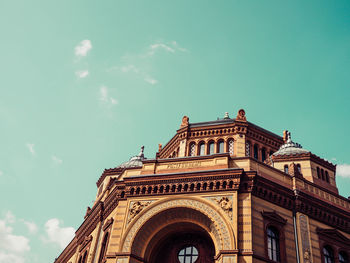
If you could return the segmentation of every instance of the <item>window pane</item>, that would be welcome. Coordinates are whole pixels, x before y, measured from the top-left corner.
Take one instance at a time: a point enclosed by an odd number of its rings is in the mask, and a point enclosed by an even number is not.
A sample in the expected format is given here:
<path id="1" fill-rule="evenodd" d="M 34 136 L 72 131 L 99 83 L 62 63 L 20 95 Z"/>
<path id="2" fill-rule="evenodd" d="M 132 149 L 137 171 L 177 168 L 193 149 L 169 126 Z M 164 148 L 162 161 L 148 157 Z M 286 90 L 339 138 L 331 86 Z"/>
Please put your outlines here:
<path id="1" fill-rule="evenodd" d="M 205 146 L 203 142 L 201 145 L 200 143 L 199 155 L 204 155 L 205 153 Z"/>
<path id="2" fill-rule="evenodd" d="M 209 154 L 214 154 L 214 144 L 212 141 L 209 145 Z"/>
<path id="3" fill-rule="evenodd" d="M 232 155 L 234 154 L 234 142 L 235 141 L 231 140 L 229 142 L 229 150 L 228 148 L 230 155 Z"/>
<path id="4" fill-rule="evenodd" d="M 250 144 L 248 141 L 246 144 L 246 156 L 250 156 Z"/>
<path id="5" fill-rule="evenodd" d="M 224 151 L 224 142 L 219 142 L 218 147 L 218 153 L 223 153 Z"/>

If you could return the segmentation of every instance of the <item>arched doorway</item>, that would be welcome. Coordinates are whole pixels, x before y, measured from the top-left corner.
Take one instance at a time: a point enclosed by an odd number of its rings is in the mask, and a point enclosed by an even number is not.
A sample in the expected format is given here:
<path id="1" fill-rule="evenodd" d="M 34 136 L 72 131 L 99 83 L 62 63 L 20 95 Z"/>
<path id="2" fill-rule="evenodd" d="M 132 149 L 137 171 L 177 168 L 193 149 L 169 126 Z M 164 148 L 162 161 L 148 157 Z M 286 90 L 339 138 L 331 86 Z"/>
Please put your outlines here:
<path id="1" fill-rule="evenodd" d="M 233 234 L 226 218 L 221 214 L 215 204 L 198 198 L 179 198 L 175 200 L 170 198 L 165 200 L 151 204 L 134 218 L 130 222 L 121 241 L 121 252 L 131 255 L 129 262 L 143 262 L 147 263 L 168 262 L 185 263 L 194 262 L 186 258 L 192 255 L 194 259 L 198 252 L 198 257 L 194 263 L 207 262 L 217 262 L 222 261 L 220 254 L 225 250 L 225 255 L 228 253 L 235 253 L 235 243 Z M 162 257 L 171 253 L 174 256 L 166 262 Z M 188 247 L 189 249 L 181 252 L 182 249 Z M 158 261 L 161 257 L 163 261 Z"/>
<path id="2" fill-rule="evenodd" d="M 170 225 L 159 231 L 158 234 L 153 237 L 146 251 L 146 257 L 145 262 L 152 263 L 210 263 L 214 263 L 215 248 L 212 240 L 208 234 L 204 229 L 193 223 L 184 222 Z"/>

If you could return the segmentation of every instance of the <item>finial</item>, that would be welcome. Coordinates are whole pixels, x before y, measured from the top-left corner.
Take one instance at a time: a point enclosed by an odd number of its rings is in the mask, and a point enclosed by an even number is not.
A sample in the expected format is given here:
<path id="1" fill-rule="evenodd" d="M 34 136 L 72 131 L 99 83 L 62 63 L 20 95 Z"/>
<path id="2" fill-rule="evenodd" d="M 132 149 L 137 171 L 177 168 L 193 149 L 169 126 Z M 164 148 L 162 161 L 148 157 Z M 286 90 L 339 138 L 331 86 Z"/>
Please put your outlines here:
<path id="1" fill-rule="evenodd" d="M 288 143 L 292 142 L 291 138 L 291 134 L 288 130 L 287 133 L 287 143 Z"/>
<path id="2" fill-rule="evenodd" d="M 242 121 L 246 122 L 245 111 L 242 109 L 241 108 L 238 112 L 236 119 L 238 121 Z"/>
<path id="3" fill-rule="evenodd" d="M 144 156 L 144 146 L 141 146 L 141 150 L 138 156 Z"/>
<path id="4" fill-rule="evenodd" d="M 226 112 L 225 113 L 224 119 L 229 119 L 229 114 L 230 113 Z"/>
<path id="5" fill-rule="evenodd" d="M 158 144 L 158 151 L 159 153 L 162 149 L 162 144 Z"/>
<path id="6" fill-rule="evenodd" d="M 287 141 L 288 134 L 288 130 L 284 130 L 283 133 L 283 142 L 286 143 Z"/>
<path id="7" fill-rule="evenodd" d="M 182 118 L 182 124 L 181 122 L 180 128 L 182 128 L 188 126 L 189 122 L 189 117 L 185 116 Z"/>

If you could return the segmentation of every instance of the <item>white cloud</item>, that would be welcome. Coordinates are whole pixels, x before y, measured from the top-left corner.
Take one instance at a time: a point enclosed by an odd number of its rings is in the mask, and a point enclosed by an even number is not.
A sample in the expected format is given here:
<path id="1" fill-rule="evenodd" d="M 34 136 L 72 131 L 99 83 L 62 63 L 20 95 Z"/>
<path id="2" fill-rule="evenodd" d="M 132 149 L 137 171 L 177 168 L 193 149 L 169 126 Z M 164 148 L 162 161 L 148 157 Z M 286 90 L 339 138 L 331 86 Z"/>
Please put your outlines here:
<path id="1" fill-rule="evenodd" d="M 75 73 L 78 78 L 84 78 L 88 76 L 89 75 L 89 71 L 87 70 L 78 70 L 80 71 L 76 71 Z"/>
<path id="2" fill-rule="evenodd" d="M 38 230 L 38 229 L 37 225 L 33 222 L 26 221 L 22 219 L 21 221 L 26 225 L 27 229 L 30 234 L 36 234 Z"/>
<path id="3" fill-rule="evenodd" d="M 88 52 L 92 49 L 92 45 L 90 40 L 82 40 L 75 48 L 75 54 L 77 57 L 81 57 L 86 56 Z"/>
<path id="4" fill-rule="evenodd" d="M 107 87 L 105 86 L 101 86 L 100 89 L 100 101 L 101 101 L 105 104 L 110 105 L 114 105 L 118 104 L 118 101 L 114 98 L 109 96 L 109 92 Z"/>
<path id="5" fill-rule="evenodd" d="M 13 254 L 4 252 L 5 251 L 0 251 L 0 263 L 24 263 L 25 261 L 24 257 L 20 255 Z"/>
<path id="6" fill-rule="evenodd" d="M 146 82 L 152 85 L 155 85 L 158 81 L 155 79 L 149 76 L 146 76 L 144 79 Z"/>
<path id="7" fill-rule="evenodd" d="M 9 211 L 5 214 L 5 219 L 0 220 L 0 263 L 25 263 L 25 257 L 24 253 L 30 251 L 29 239 L 23 236 L 19 235 L 15 235 L 13 232 L 13 228 L 8 225 L 15 222 L 15 216 Z"/>
<path id="8" fill-rule="evenodd" d="M 350 178 L 350 164 L 338 164 L 336 170 L 336 174 L 339 176 L 347 178 Z"/>
<path id="9" fill-rule="evenodd" d="M 179 45 L 176 41 L 172 41 L 169 43 L 162 43 L 160 42 L 152 44 L 149 46 L 149 50 L 146 55 L 145 57 L 149 56 L 153 56 L 156 52 L 158 50 L 162 50 L 167 52 L 174 53 L 177 51 L 184 52 L 188 52 L 188 50 L 180 46 Z"/>
<path id="10" fill-rule="evenodd" d="M 73 239 L 75 233 L 75 229 L 72 227 L 62 227 L 60 226 L 62 222 L 61 223 L 59 219 L 56 218 L 52 218 L 54 219 L 49 219 L 45 224 L 45 229 L 47 236 L 48 237 L 44 240 L 49 243 L 54 243 L 59 245 L 61 249 L 65 248 L 68 243 Z"/>
<path id="11" fill-rule="evenodd" d="M 29 143 L 26 144 L 26 145 L 32 155 L 35 155 L 35 151 L 34 148 L 35 144 Z"/>
<path id="12" fill-rule="evenodd" d="M 54 163 L 57 164 L 62 164 L 63 161 L 59 158 L 56 156 L 54 154 L 51 158 Z"/>
<path id="13" fill-rule="evenodd" d="M 118 101 L 115 99 L 111 97 L 110 100 L 111 103 L 115 105 L 116 104 L 118 104 Z"/>
<path id="14" fill-rule="evenodd" d="M 8 223 L 14 223 L 15 221 L 15 217 L 11 211 L 7 211 L 6 215 L 5 216 L 5 222 Z"/>

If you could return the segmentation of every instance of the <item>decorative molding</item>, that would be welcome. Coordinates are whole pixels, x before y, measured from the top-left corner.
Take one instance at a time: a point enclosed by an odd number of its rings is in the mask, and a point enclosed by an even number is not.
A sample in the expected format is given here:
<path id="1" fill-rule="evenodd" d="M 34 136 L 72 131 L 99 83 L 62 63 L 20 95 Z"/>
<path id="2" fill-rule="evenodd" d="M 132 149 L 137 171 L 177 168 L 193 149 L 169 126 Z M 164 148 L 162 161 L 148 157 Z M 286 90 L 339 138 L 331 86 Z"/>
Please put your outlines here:
<path id="1" fill-rule="evenodd" d="M 317 227 L 316 230 L 316 231 L 321 238 L 321 239 L 325 240 L 329 242 L 336 242 L 340 244 L 342 244 L 349 247 L 350 249 L 350 239 L 345 236 L 342 234 L 336 229 L 325 229 Z"/>
<path id="2" fill-rule="evenodd" d="M 313 258 L 309 230 L 309 224 L 307 216 L 300 214 L 299 213 L 298 220 L 299 218 L 300 234 L 301 244 L 302 250 L 302 254 L 303 262 L 306 263 L 311 263 L 313 262 L 312 258 Z"/>
<path id="3" fill-rule="evenodd" d="M 104 224 L 102 229 L 104 230 L 102 231 L 106 231 L 107 228 L 111 226 L 114 220 L 112 219 L 114 218 L 111 218 L 107 220 L 105 224 Z"/>
<path id="4" fill-rule="evenodd" d="M 86 236 L 79 249 L 79 253 L 80 252 L 92 241 L 93 237 L 90 235 L 91 236 Z"/>
<path id="5" fill-rule="evenodd" d="M 282 217 L 275 211 L 270 212 L 266 211 L 262 211 L 261 213 L 264 219 L 268 219 L 267 220 L 276 224 L 278 224 L 282 226 L 286 224 L 287 223 L 287 219 L 285 219 Z"/>
<path id="6" fill-rule="evenodd" d="M 146 222 L 155 215 L 161 212 L 171 208 L 179 208 L 184 207 L 196 210 L 207 216 L 212 222 L 213 231 L 217 232 L 218 236 L 216 237 L 216 241 L 219 245 L 219 249 L 231 249 L 235 244 L 233 240 L 231 240 L 229 228 L 219 213 L 215 209 L 204 203 L 198 200 L 192 199 L 178 199 L 174 200 L 162 201 L 160 203 L 156 203 L 152 205 L 152 207 L 141 213 L 137 219 L 130 227 L 125 237 L 122 248 L 122 252 L 130 252 L 133 240 L 138 232 L 145 222 Z"/>
<path id="7" fill-rule="evenodd" d="M 134 202 L 130 202 L 128 218 L 127 223 L 128 224 L 146 207 L 152 203 L 152 201 L 138 201 Z"/>
<path id="8" fill-rule="evenodd" d="M 207 199 L 211 201 L 221 208 L 227 215 L 232 221 L 233 215 L 233 197 L 231 196 L 216 196 L 214 197 L 207 197 Z"/>

